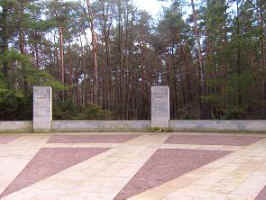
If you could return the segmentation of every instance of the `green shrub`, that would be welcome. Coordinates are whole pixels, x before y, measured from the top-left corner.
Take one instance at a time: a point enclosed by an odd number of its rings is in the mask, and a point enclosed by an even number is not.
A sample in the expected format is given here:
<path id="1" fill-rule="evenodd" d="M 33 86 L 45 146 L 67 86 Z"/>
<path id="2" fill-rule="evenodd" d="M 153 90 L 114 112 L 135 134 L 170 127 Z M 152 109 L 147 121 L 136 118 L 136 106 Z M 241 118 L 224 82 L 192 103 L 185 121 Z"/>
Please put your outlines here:
<path id="1" fill-rule="evenodd" d="M 53 110 L 53 118 L 56 120 L 104 120 L 113 118 L 111 112 L 104 110 L 98 106 L 90 104 L 91 105 L 79 105 L 73 104 L 71 100 L 66 100 L 68 101 L 54 103 Z"/>

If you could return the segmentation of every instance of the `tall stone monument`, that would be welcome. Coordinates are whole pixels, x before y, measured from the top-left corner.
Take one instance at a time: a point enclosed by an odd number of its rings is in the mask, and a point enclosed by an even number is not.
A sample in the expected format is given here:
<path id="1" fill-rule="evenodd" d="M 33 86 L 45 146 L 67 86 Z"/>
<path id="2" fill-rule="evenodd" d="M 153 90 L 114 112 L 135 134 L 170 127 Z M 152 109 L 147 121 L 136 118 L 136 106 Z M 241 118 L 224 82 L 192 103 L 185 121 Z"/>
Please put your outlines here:
<path id="1" fill-rule="evenodd" d="M 155 86 L 151 88 L 151 127 L 154 128 L 167 128 L 169 127 L 170 113 L 170 102 L 169 87 L 167 86 Z"/>
<path id="2" fill-rule="evenodd" d="M 52 116 L 52 88 L 50 87 L 34 87 L 33 90 L 33 131 L 36 132 L 47 132 L 51 130 Z"/>

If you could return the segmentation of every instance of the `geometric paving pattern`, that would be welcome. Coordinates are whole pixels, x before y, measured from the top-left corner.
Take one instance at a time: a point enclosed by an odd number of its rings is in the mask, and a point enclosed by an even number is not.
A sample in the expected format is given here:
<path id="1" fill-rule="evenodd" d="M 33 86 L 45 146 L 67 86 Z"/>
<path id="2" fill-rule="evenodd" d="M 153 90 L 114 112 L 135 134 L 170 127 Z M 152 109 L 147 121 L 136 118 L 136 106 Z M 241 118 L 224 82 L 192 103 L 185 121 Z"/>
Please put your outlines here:
<path id="1" fill-rule="evenodd" d="M 196 134 L 159 133 L 155 134 L 139 133 L 114 133 L 110 134 L 96 133 L 76 133 L 60 135 L 0 135 L 0 200 L 122 200 L 126 199 L 133 200 L 266 200 L 266 138 L 262 135 L 250 135 Z"/>
<path id="2" fill-rule="evenodd" d="M 256 200 L 266 200 L 266 185 L 265 187 L 257 197 Z"/>
<path id="3" fill-rule="evenodd" d="M 131 180 L 115 199 L 116 200 L 123 200 L 154 187 L 155 187 L 171 180 L 188 172 L 198 168 L 206 164 L 224 156 L 228 154 L 229 152 L 220 151 L 192 150 L 165 149 L 164 149 L 156 151 L 153 155 L 138 172 Z"/>
<path id="4" fill-rule="evenodd" d="M 4 135 L 6 136 L 1 136 L 0 139 L 0 144 L 7 144 L 17 139 L 18 137 L 19 136 L 9 135 Z"/>
<path id="5" fill-rule="evenodd" d="M 14 192 L 33 184 L 41 180 L 51 176 L 65 169 L 75 165 L 88 159 L 107 150 L 102 148 L 59 148 L 61 149 L 55 148 L 42 148 L 36 155 L 28 164 L 24 169 L 7 188 L 1 195 L 0 193 L 0 198 Z"/>

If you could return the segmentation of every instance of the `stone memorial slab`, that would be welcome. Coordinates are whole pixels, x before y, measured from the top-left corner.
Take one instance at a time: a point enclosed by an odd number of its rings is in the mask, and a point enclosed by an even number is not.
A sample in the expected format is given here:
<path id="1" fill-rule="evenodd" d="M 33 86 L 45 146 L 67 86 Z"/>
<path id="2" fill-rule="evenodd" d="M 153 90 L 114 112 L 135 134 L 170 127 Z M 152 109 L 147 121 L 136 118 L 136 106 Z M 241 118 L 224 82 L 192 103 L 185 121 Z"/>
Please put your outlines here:
<path id="1" fill-rule="evenodd" d="M 50 131 L 51 127 L 52 119 L 52 88 L 50 87 L 34 87 L 33 90 L 33 128 L 34 132 L 45 132 Z"/>
<path id="2" fill-rule="evenodd" d="M 151 127 L 168 128 L 170 117 L 170 104 L 169 87 L 167 86 L 155 86 L 151 88 L 151 112 Z"/>

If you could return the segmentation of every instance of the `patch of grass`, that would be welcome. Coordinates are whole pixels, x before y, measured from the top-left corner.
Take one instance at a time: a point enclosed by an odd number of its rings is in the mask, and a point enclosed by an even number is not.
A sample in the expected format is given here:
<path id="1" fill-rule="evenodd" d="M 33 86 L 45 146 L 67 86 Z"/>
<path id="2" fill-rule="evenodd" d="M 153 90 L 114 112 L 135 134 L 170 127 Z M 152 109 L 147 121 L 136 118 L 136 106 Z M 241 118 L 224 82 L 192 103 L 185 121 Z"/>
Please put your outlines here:
<path id="1" fill-rule="evenodd" d="M 170 128 L 166 128 L 156 127 L 150 127 L 152 128 L 148 128 L 148 132 L 172 132 L 174 131 Z"/>

